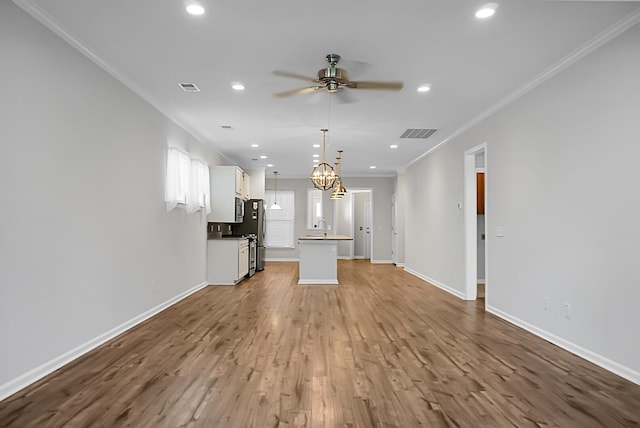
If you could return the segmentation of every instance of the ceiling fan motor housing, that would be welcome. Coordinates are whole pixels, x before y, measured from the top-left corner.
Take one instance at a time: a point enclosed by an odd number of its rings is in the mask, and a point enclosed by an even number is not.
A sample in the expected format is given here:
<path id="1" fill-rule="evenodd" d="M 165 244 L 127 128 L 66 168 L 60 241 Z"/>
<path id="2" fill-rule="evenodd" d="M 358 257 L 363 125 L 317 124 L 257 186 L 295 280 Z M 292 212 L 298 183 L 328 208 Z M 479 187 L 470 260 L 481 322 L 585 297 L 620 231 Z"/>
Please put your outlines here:
<path id="1" fill-rule="evenodd" d="M 349 81 L 347 73 L 344 69 L 339 68 L 335 67 L 329 67 L 324 69 L 319 70 L 317 74 L 319 81 L 324 83 L 329 92 L 334 92 L 338 90 L 340 86 L 345 85 Z"/>

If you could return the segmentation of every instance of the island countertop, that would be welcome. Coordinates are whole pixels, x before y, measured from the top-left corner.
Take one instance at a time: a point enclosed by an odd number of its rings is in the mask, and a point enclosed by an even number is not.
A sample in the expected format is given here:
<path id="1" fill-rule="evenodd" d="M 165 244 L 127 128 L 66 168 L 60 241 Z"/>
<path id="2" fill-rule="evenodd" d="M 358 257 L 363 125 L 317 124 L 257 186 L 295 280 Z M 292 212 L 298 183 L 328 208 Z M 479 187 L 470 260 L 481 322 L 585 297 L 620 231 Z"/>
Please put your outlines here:
<path id="1" fill-rule="evenodd" d="M 348 236 L 344 235 L 327 235 L 326 237 L 322 235 L 304 235 L 298 237 L 298 240 L 353 240 L 353 237 Z"/>

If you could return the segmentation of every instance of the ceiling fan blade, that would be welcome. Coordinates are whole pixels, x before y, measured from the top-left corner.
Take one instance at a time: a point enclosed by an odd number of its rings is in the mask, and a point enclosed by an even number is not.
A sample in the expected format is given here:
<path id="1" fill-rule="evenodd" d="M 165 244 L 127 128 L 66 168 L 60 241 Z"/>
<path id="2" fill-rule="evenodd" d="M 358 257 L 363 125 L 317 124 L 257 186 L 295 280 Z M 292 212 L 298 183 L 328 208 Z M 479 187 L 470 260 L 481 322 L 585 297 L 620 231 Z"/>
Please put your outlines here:
<path id="1" fill-rule="evenodd" d="M 331 96 L 335 97 L 338 101 L 338 102 L 342 104 L 346 104 L 353 103 L 357 101 L 357 99 L 353 97 L 353 95 L 349 93 L 349 91 L 342 88 L 340 90 L 334 93 L 330 93 L 329 96 Z"/>
<path id="2" fill-rule="evenodd" d="M 318 83 L 317 79 L 302 75 L 295 73 L 278 70 L 276 70 L 272 73 L 278 76 L 284 77 L 293 78 L 301 80 L 308 82 Z"/>
<path id="3" fill-rule="evenodd" d="M 393 82 L 371 81 L 351 81 L 346 86 L 353 89 L 359 89 L 382 90 L 393 90 L 397 91 L 403 88 L 403 82 Z"/>
<path id="4" fill-rule="evenodd" d="M 277 93 L 274 94 L 274 96 L 282 98 L 283 97 L 287 97 L 300 94 L 310 93 L 315 91 L 319 88 L 314 86 L 315 87 L 309 87 L 296 89 Z"/>

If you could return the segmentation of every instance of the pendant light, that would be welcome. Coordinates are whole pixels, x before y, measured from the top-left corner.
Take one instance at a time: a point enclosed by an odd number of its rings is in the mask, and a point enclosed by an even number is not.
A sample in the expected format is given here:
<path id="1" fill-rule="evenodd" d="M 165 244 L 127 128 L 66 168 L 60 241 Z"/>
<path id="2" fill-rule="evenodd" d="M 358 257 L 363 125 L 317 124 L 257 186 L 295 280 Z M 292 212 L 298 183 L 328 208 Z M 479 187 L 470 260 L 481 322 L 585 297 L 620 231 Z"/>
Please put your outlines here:
<path id="1" fill-rule="evenodd" d="M 277 203 L 277 177 L 278 171 L 274 171 L 274 203 L 268 208 L 271 210 L 282 210 L 281 206 Z"/>
<path id="2" fill-rule="evenodd" d="M 326 143 L 326 132 L 329 130 L 324 128 L 321 130 L 323 134 L 322 155 L 322 162 L 315 166 L 312 171 L 310 178 L 315 188 L 325 191 L 332 188 L 335 183 L 337 176 L 334 169 L 330 164 L 326 163 L 325 157 Z"/>
<path id="3" fill-rule="evenodd" d="M 342 199 L 347 191 L 343 184 L 341 169 L 342 160 L 342 156 L 343 150 L 338 150 L 339 156 L 336 158 L 337 162 L 336 161 L 337 177 L 336 184 L 332 193 L 329 199 Z"/>

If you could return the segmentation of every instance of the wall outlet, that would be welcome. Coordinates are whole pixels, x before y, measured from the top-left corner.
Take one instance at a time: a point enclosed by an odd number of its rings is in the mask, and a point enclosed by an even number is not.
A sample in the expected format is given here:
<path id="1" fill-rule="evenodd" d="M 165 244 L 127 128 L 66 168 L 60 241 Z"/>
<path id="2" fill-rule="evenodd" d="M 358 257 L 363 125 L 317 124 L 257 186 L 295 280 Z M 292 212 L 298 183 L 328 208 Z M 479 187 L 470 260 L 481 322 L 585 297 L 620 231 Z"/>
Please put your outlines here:
<path id="1" fill-rule="evenodd" d="M 544 309 L 545 311 L 549 310 L 550 306 L 550 302 L 548 297 L 544 297 Z"/>
<path id="2" fill-rule="evenodd" d="M 565 318 L 570 319 L 571 319 L 571 304 L 567 303 L 564 304 L 565 310 Z"/>
<path id="3" fill-rule="evenodd" d="M 504 237 L 504 227 L 502 226 L 497 226 L 496 229 L 496 237 Z"/>

